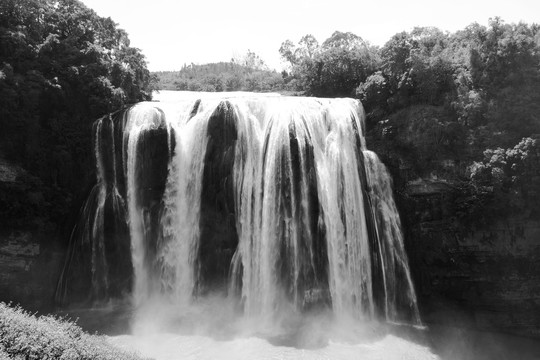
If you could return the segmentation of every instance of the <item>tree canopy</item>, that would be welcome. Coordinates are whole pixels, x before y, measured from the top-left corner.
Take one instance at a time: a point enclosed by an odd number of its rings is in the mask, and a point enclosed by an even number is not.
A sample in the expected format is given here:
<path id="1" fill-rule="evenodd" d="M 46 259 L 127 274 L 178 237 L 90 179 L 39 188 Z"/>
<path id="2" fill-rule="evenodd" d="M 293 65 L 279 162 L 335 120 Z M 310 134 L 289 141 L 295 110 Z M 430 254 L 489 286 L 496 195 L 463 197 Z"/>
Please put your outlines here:
<path id="1" fill-rule="evenodd" d="M 88 173 L 92 163 L 87 150 L 91 148 L 91 123 L 100 116 L 119 109 L 127 104 L 151 98 L 152 80 L 141 51 L 131 46 L 126 32 L 118 28 L 112 19 L 101 17 L 78 0 L 1 0 L 0 5 L 0 156 L 23 166 L 45 189 L 61 189 L 65 199 L 70 197 L 70 191 L 80 187 L 82 181 L 89 178 Z M 60 212 L 65 211 L 65 206 L 58 206 Z"/>
<path id="2" fill-rule="evenodd" d="M 308 34 L 301 38 L 296 46 L 291 40 L 284 41 L 279 50 L 281 57 L 288 63 L 290 74 L 288 79 L 289 86 L 303 91 L 309 95 L 324 97 L 339 96 L 354 96 L 356 87 L 375 71 L 379 62 L 378 54 L 375 48 L 370 45 L 358 36 L 349 32 L 345 33 L 337 31 L 320 45 L 314 36 Z"/>

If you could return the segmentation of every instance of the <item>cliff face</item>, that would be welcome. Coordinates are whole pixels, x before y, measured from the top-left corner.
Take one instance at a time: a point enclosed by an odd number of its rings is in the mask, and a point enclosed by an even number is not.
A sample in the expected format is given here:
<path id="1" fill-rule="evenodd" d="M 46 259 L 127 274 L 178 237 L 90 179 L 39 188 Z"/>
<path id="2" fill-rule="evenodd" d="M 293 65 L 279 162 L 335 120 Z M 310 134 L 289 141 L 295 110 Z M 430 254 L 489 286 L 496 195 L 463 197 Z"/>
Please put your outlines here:
<path id="1" fill-rule="evenodd" d="M 540 205 L 540 154 L 534 134 L 506 146 L 499 135 L 465 127 L 458 123 L 451 109 L 442 106 L 414 105 L 389 115 L 386 120 L 376 122 L 368 117 L 368 144 L 383 160 L 388 167 L 394 180 L 394 190 L 405 234 L 405 244 L 416 289 L 423 321 L 427 324 L 441 324 L 540 337 Z"/>
<path id="2" fill-rule="evenodd" d="M 52 311 L 54 294 L 65 253 L 62 248 L 55 248 L 43 245 L 49 239 L 42 239 L 38 233 L 27 231 L 13 231 L 0 234 L 0 300 L 9 301 L 15 304 L 19 304 L 30 311 Z"/>
<path id="3" fill-rule="evenodd" d="M 494 221 L 488 225 L 471 225 L 465 226 L 456 219 L 456 192 L 451 182 L 438 179 L 419 179 L 405 183 L 404 191 L 399 196 L 406 235 L 406 245 L 423 317 L 426 323 L 440 323 L 506 332 L 536 337 L 540 336 L 540 221 L 525 214 L 516 213 L 502 220 Z"/>
<path id="4" fill-rule="evenodd" d="M 65 250 L 63 246 L 61 225 L 54 222 L 58 212 L 62 210 L 57 207 L 64 198 L 57 196 L 58 190 L 46 186 L 37 178 L 30 175 L 21 167 L 5 160 L 0 157 L 0 300 L 18 304 L 31 311 L 50 311 L 53 307 L 54 293 L 64 258 Z M 65 222 L 68 217 L 64 216 Z"/>

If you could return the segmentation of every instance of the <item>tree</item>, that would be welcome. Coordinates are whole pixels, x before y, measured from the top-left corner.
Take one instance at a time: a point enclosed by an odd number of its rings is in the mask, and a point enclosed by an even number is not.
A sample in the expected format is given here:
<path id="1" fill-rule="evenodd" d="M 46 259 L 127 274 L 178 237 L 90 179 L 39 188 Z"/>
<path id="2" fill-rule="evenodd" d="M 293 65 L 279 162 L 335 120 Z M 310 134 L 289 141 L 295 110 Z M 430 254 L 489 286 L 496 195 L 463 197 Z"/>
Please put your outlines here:
<path id="1" fill-rule="evenodd" d="M 331 36 L 331 37 L 325 40 L 322 45 L 322 49 L 339 48 L 345 50 L 352 51 L 358 49 L 367 48 L 370 46 L 360 37 L 350 32 L 345 32 L 335 31 Z"/>
<path id="2" fill-rule="evenodd" d="M 73 195 L 87 179 L 91 179 L 92 163 L 87 150 L 91 148 L 91 125 L 96 118 L 131 103 L 151 99 L 152 79 L 146 65 L 146 61 L 140 50 L 130 47 L 126 32 L 118 28 L 110 18 L 102 18 L 78 0 L 5 0 L 0 3 L 0 154 L 23 166 L 36 180 L 31 181 L 46 198 L 57 191 L 63 195 L 53 201 L 61 203 L 54 211 L 49 209 L 42 211 L 58 217 L 55 221 L 60 222 Z M 42 206 L 50 206 L 51 201 L 46 201 Z"/>
<path id="3" fill-rule="evenodd" d="M 311 35 L 304 35 L 296 46 L 289 40 L 285 41 L 280 48 L 281 57 L 290 64 L 292 77 L 308 95 L 321 96 L 354 96 L 356 87 L 370 75 L 374 72 L 377 65 L 378 59 L 375 49 L 371 47 L 359 37 L 351 33 L 344 33 L 337 31 L 320 46 L 316 39 Z"/>
<path id="4" fill-rule="evenodd" d="M 540 141 L 536 138 L 527 137 L 522 139 L 518 144 L 511 148 L 505 149 L 501 148 L 487 149 L 483 152 L 484 157 L 482 161 L 473 163 L 470 167 L 470 176 L 473 183 L 477 186 L 481 186 L 490 189 L 493 194 L 493 206 L 502 211 L 514 210 L 519 211 L 536 206 L 540 200 L 540 195 L 538 182 L 540 163 Z"/>

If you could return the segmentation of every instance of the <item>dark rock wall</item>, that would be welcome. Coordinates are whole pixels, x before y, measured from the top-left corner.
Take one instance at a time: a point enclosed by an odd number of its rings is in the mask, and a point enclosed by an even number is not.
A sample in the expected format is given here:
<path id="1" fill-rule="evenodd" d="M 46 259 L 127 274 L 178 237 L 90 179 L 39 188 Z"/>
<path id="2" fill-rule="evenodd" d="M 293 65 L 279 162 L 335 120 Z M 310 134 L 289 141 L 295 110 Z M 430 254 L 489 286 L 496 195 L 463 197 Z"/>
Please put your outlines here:
<path id="1" fill-rule="evenodd" d="M 204 164 L 200 214 L 200 241 L 198 258 L 199 278 L 197 292 L 202 294 L 212 288 L 226 284 L 231 260 L 238 243 L 238 235 L 236 229 L 236 219 L 234 192 L 234 171 L 235 149 L 237 140 L 237 120 L 232 105 L 228 102 L 223 102 L 216 109 L 209 119 L 207 132 L 208 140 Z"/>
<path id="2" fill-rule="evenodd" d="M 43 183 L 38 177 L 34 176 L 21 166 L 2 158 L 0 152 L 0 301 L 18 304 L 31 311 L 52 311 L 55 290 L 65 256 L 67 241 L 63 238 L 69 236 L 69 229 L 57 220 L 62 219 L 66 222 L 77 217 L 62 213 L 62 209 L 70 208 L 65 202 L 71 197 L 58 187 L 51 187 Z M 84 188 L 85 180 L 81 179 L 80 186 Z M 79 199 L 72 199 L 76 203 Z"/>
<path id="3" fill-rule="evenodd" d="M 168 131 L 163 117 L 163 121 L 159 127 L 143 131 L 139 136 L 136 153 L 137 154 L 135 175 L 138 186 L 137 198 L 143 217 L 142 221 L 144 232 L 145 261 L 148 268 L 154 269 L 154 275 L 157 277 L 160 270 L 158 264 L 154 263 L 158 246 L 158 240 L 160 236 L 162 208 L 163 207 L 162 200 L 166 185 L 170 155 L 168 144 Z M 112 252 L 113 256 L 118 257 L 131 257 L 131 251 L 128 246 L 122 253 L 118 252 Z M 127 195 L 125 201 L 127 210 Z M 157 280 L 153 283 L 157 285 Z"/>
<path id="4" fill-rule="evenodd" d="M 65 250 L 58 247 L 49 246 L 51 240 L 45 235 L 30 231 L 18 231 L 0 232 L 0 301 L 10 302 L 18 304 L 31 311 L 51 311 L 56 287 L 62 265 L 64 261 Z"/>
<path id="5" fill-rule="evenodd" d="M 487 330 L 500 331 L 529 336 L 540 337 L 540 219 L 532 219 L 525 215 L 517 213 L 508 218 L 481 226 L 464 226 L 455 217 L 455 193 L 451 183 L 443 180 L 418 180 L 408 182 L 398 199 L 406 232 L 406 244 L 423 320 L 428 324 L 449 324 Z"/>

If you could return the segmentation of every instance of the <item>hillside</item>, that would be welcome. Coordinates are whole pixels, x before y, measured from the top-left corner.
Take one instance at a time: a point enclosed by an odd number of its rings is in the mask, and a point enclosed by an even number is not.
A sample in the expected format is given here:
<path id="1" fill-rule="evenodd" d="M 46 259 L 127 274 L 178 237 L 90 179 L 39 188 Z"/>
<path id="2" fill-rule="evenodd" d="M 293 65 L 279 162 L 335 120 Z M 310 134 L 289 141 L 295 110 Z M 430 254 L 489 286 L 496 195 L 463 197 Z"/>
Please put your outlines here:
<path id="1" fill-rule="evenodd" d="M 252 66 L 230 62 L 220 62 L 200 65 L 192 64 L 183 66 L 181 70 L 177 71 L 164 71 L 152 73 L 158 80 L 157 88 L 161 90 L 177 90 L 200 91 L 216 92 L 227 91 L 243 91 L 266 92 L 283 90 L 285 87 L 285 82 L 281 74 L 275 71 L 268 70 L 265 66 Z"/>

